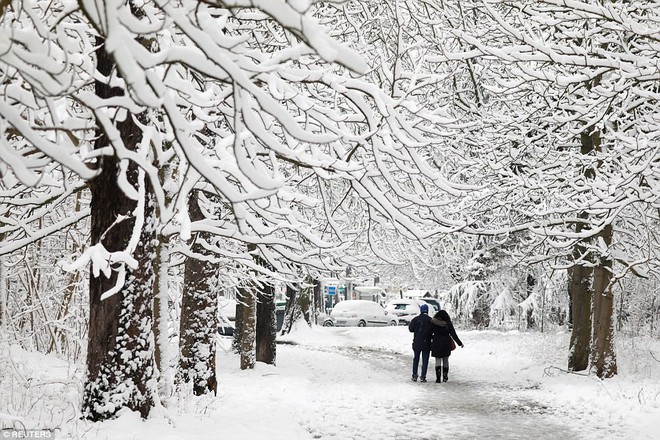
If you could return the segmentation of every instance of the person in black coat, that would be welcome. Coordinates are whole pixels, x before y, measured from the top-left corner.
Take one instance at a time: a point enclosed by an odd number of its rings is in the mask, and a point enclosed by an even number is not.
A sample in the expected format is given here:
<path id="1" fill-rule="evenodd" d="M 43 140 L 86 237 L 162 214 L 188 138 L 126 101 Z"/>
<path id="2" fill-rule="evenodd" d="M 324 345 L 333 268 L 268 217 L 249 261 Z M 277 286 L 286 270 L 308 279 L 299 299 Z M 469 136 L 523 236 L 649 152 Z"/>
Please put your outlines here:
<path id="1" fill-rule="evenodd" d="M 431 346 L 432 355 L 435 359 L 436 383 L 441 382 L 441 371 L 442 373 L 442 381 L 447 383 L 449 368 L 449 358 L 452 350 L 451 346 L 452 340 L 463 349 L 464 346 L 456 333 L 449 314 L 444 310 L 440 310 L 431 320 L 432 325 Z"/>
<path id="2" fill-rule="evenodd" d="M 432 328 L 431 319 L 428 315 L 428 305 L 422 304 L 420 307 L 420 314 L 412 319 L 408 327 L 410 332 L 414 333 L 412 346 L 414 354 L 412 370 L 412 381 L 417 381 L 420 356 L 421 354 L 422 362 L 420 381 L 425 383 L 431 348 L 431 336 Z"/>

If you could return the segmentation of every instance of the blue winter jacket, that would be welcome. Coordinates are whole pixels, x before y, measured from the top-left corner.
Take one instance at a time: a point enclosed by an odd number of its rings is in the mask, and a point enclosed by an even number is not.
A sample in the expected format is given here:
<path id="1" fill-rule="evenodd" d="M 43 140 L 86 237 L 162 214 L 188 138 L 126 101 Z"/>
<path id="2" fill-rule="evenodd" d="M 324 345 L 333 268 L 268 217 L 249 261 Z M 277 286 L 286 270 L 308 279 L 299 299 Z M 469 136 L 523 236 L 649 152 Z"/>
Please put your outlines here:
<path id="1" fill-rule="evenodd" d="M 430 317 L 426 314 L 421 314 L 412 319 L 408 327 L 410 332 L 414 333 L 413 340 L 413 345 L 412 343 L 413 350 L 431 351 L 431 338 L 433 327 Z"/>

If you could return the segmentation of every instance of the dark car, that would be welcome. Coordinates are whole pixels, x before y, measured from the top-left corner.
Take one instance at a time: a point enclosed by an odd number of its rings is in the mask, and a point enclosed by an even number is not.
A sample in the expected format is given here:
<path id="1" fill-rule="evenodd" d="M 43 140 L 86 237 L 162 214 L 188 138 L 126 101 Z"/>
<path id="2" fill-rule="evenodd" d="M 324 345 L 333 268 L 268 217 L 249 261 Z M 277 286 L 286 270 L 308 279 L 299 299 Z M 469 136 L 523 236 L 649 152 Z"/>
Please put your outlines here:
<path id="1" fill-rule="evenodd" d="M 220 298 L 219 303 L 219 307 L 218 320 L 219 318 L 218 332 L 220 335 L 227 336 L 233 336 L 234 334 L 235 324 L 234 326 L 235 321 L 236 301 L 230 299 Z"/>
<path id="2" fill-rule="evenodd" d="M 218 326 L 218 332 L 220 335 L 227 336 L 233 336 L 234 334 L 234 327 L 233 323 L 229 322 L 222 322 L 222 319 L 220 323 Z"/>
<path id="3" fill-rule="evenodd" d="M 434 314 L 441 310 L 441 308 L 440 304 L 438 300 L 434 298 L 422 298 L 420 299 L 427 303 L 435 309 L 436 310 L 432 313 Z"/>

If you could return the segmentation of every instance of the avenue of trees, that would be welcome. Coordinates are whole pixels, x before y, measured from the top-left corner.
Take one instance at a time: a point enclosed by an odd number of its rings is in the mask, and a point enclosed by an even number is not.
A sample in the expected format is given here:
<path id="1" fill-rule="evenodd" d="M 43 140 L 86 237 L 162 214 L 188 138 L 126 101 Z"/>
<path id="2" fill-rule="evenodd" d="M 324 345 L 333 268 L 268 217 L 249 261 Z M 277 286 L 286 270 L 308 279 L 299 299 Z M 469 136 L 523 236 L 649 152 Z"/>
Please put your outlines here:
<path id="1" fill-rule="evenodd" d="M 146 416 L 175 392 L 217 393 L 215 349 L 219 292 L 231 288 L 238 296 L 236 348 L 246 369 L 258 361 L 276 364 L 274 285 L 287 283 L 289 326 L 298 308 L 316 308 L 321 301 L 318 279 L 350 269 L 356 274 L 382 267 L 383 281 L 441 289 L 458 320 L 480 327 L 497 325 L 518 312 L 529 328 L 543 328 L 546 320 L 572 328 L 567 364 L 571 371 L 592 370 L 601 379 L 616 375 L 615 330 L 654 331 L 660 303 L 660 12 L 653 1 L 429 1 L 407 0 L 325 2 L 306 1 L 82 0 L 76 2 L 15 0 L 0 3 L 0 308 L 1 339 L 87 363 L 81 413 L 91 420 L 108 419 L 125 407 Z M 168 348 L 176 335 L 178 354 Z"/>

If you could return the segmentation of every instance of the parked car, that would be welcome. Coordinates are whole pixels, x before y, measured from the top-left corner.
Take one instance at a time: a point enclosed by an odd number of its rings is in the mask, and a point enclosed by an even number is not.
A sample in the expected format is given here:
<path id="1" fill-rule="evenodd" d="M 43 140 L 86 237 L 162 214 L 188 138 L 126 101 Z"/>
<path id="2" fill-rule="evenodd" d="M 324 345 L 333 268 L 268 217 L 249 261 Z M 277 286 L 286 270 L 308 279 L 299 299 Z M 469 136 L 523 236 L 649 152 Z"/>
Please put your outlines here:
<path id="1" fill-rule="evenodd" d="M 357 299 L 367 300 L 371 301 L 376 302 L 384 306 L 387 301 L 387 295 L 384 289 L 380 287 L 372 286 L 354 286 L 354 291 L 357 295 Z"/>
<path id="2" fill-rule="evenodd" d="M 420 314 L 420 305 L 426 303 L 420 300 L 410 299 L 399 299 L 390 301 L 386 307 L 386 310 L 397 317 L 399 325 L 408 325 L 414 317 Z"/>
<path id="3" fill-rule="evenodd" d="M 344 300 L 336 304 L 332 310 L 330 315 L 334 320 L 335 326 L 355 326 L 359 327 L 374 326 L 388 326 L 386 325 L 397 326 L 397 316 L 388 313 L 381 305 L 375 302 L 366 300 Z"/>
<path id="4" fill-rule="evenodd" d="M 227 336 L 233 336 L 234 334 L 235 327 L 234 326 L 234 322 L 232 321 L 227 320 L 220 316 L 219 321 L 218 328 L 218 332 L 220 335 Z"/>
<path id="5" fill-rule="evenodd" d="M 235 323 L 236 301 L 230 299 L 220 298 L 218 305 L 219 309 L 218 318 L 219 319 L 218 332 L 220 335 L 229 336 L 233 336 L 235 327 Z"/>
<path id="6" fill-rule="evenodd" d="M 331 327 L 335 326 L 335 320 L 331 315 L 324 313 L 321 312 L 317 314 L 316 321 L 317 324 L 326 327 Z"/>
<path id="7" fill-rule="evenodd" d="M 440 304 L 438 300 L 434 298 L 422 298 L 420 299 L 430 305 L 429 315 L 432 316 L 436 313 L 441 310 Z"/>

